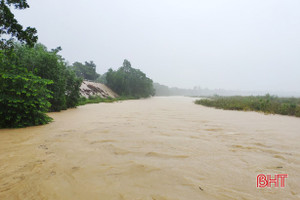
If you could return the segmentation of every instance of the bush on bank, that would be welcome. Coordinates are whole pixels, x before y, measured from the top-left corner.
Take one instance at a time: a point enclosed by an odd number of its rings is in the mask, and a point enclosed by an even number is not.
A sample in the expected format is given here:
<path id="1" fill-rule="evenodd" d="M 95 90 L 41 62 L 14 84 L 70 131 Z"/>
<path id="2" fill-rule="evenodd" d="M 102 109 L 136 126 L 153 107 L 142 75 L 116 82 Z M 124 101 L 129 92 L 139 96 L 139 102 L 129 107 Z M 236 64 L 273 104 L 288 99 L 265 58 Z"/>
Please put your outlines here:
<path id="1" fill-rule="evenodd" d="M 16 44 L 14 50 L 16 55 L 16 59 L 14 61 L 16 65 L 27 70 L 35 75 L 40 77 L 44 79 L 52 80 L 53 84 L 47 86 L 47 89 L 52 92 L 53 98 L 49 98 L 48 100 L 51 104 L 49 111 L 57 111 L 64 110 L 71 107 L 75 107 L 78 101 L 80 96 L 79 89 L 83 79 L 78 78 L 73 70 L 69 69 L 66 63 L 62 57 L 58 53 L 61 49 L 59 48 L 49 51 L 47 49 L 44 45 L 40 44 L 36 44 L 33 48 L 23 45 Z"/>
<path id="2" fill-rule="evenodd" d="M 58 111 L 72 107 L 76 107 L 79 101 L 80 95 L 79 90 L 82 80 L 76 76 L 74 71 L 69 68 L 63 58 L 57 54 L 57 50 L 48 51 L 46 47 L 38 43 L 32 48 L 26 45 L 16 44 L 10 49 L 0 50 L 0 128 L 5 128 L 22 127 L 45 124 L 52 120 L 44 113 L 51 111 Z"/>
<path id="3" fill-rule="evenodd" d="M 35 75 L 31 72 L 30 72 L 25 68 L 15 65 L 10 61 L 17 58 L 13 53 L 11 54 L 6 54 L 0 50 L 0 113 L 1 118 L 0 123 L 0 128 L 22 127 L 29 126 L 44 124 L 48 123 L 52 119 L 44 113 L 50 108 L 51 105 L 48 99 L 52 98 L 51 92 L 46 88 L 54 82 Z"/>

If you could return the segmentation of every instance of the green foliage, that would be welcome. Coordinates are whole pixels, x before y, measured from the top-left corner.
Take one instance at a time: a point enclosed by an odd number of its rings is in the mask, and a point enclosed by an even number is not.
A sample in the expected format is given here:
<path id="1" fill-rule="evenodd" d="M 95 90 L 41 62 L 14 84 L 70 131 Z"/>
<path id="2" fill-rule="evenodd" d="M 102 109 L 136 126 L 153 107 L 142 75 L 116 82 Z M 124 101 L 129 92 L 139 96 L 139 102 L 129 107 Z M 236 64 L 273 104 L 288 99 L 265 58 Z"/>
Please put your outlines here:
<path id="1" fill-rule="evenodd" d="M 250 96 L 244 97 L 240 96 L 226 97 L 215 96 L 211 98 L 207 99 L 202 99 L 194 101 L 197 104 L 205 105 L 205 106 L 228 110 L 235 110 L 256 111 L 260 111 L 266 113 L 271 113 L 284 115 L 288 115 L 300 117 L 300 98 L 281 98 L 267 94 L 268 95 L 262 96 Z"/>
<path id="2" fill-rule="evenodd" d="M 92 104 L 105 102 L 103 103 L 111 103 L 117 101 L 127 100 L 132 99 L 136 99 L 132 97 L 123 97 L 113 98 L 109 97 L 107 98 L 103 98 L 99 96 L 90 96 L 89 98 L 81 97 L 80 98 L 80 99 L 77 105 L 80 106 L 78 105 Z"/>
<path id="3" fill-rule="evenodd" d="M 9 40 L 3 39 L 0 40 L 0 48 L 3 49 L 11 48 L 13 45 L 12 40 L 13 42 L 13 38 L 17 38 L 20 42 L 26 42 L 29 46 L 33 46 L 35 42 L 36 42 L 38 38 L 36 35 L 37 32 L 35 28 L 28 27 L 24 30 L 22 26 L 18 23 L 10 9 L 12 5 L 17 9 L 25 9 L 29 7 L 29 6 L 26 1 L 27 0 L 1 0 L 0 3 L 0 36 L 5 35 L 10 35 L 11 37 Z"/>
<path id="4" fill-rule="evenodd" d="M 70 69 L 68 69 L 62 57 L 57 54 L 60 49 L 59 48 L 51 51 L 48 51 L 46 47 L 41 44 L 37 44 L 34 48 L 22 45 L 16 45 L 14 50 L 18 58 L 15 60 L 15 64 L 23 68 L 25 68 L 32 73 L 45 79 L 52 80 L 53 84 L 46 86 L 52 93 L 53 98 L 49 99 L 51 106 L 50 111 L 59 111 L 71 107 L 75 107 L 79 98 L 79 89 L 81 82 Z"/>
<path id="5" fill-rule="evenodd" d="M 69 68 L 70 69 L 67 69 L 65 74 L 66 80 L 66 89 L 65 93 L 66 99 L 66 104 L 67 108 L 71 108 L 76 107 L 80 99 L 80 88 L 82 81 L 81 79 L 77 78 L 75 72 Z"/>
<path id="6" fill-rule="evenodd" d="M 51 105 L 48 100 L 51 98 L 50 92 L 46 87 L 54 82 L 44 79 L 31 73 L 25 68 L 14 65 L 9 58 L 13 58 L 16 57 L 12 54 L 8 55 L 3 52 L 0 52 L 0 117 L 1 115 L 0 124 L 0 128 L 22 127 L 36 125 L 45 124 L 52 120 L 45 113 Z"/>
<path id="7" fill-rule="evenodd" d="M 1 51 L 1 106 L 1 116 L 5 116 L 5 119 L 1 119 L 1 127 L 20 127 L 47 123 L 51 119 L 44 114 L 47 111 L 59 111 L 67 108 L 74 107 L 78 104 L 80 97 L 80 92 L 79 90 L 82 80 L 76 76 L 74 71 L 67 67 L 62 57 L 57 54 L 59 49 L 48 51 L 43 45 L 38 44 L 33 48 L 23 45 L 15 44 L 15 49 L 8 51 Z"/>
<path id="8" fill-rule="evenodd" d="M 85 62 L 85 64 L 78 62 L 73 63 L 72 68 L 75 72 L 78 77 L 88 80 L 95 81 L 99 76 L 100 75 L 96 73 L 96 66 L 93 61 L 89 61 L 91 62 Z"/>
<path id="9" fill-rule="evenodd" d="M 295 115 L 296 117 L 300 117 L 300 106 L 297 106 L 295 110 Z"/>
<path id="10" fill-rule="evenodd" d="M 109 69 L 109 70 L 106 74 L 106 78 L 107 84 L 111 89 L 117 93 L 122 96 L 143 97 L 148 97 L 152 95 L 154 95 L 153 82 L 152 80 L 148 78 L 145 74 L 138 69 L 136 69 L 132 68 L 130 62 L 124 59 L 123 66 L 121 67 L 116 71 Z"/>

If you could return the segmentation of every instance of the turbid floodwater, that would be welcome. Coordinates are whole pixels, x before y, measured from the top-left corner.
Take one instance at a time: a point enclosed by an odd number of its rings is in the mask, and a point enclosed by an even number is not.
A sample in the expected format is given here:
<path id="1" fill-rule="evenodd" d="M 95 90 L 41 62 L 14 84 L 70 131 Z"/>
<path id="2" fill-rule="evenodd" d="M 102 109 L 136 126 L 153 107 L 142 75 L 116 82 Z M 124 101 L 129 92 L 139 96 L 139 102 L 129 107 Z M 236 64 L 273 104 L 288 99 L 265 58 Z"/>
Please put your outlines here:
<path id="1" fill-rule="evenodd" d="M 105 103 L 82 106 L 58 113 L 49 113 L 55 121 L 47 125 L 20 129 L 0 130 L 0 199 L 40 200 L 87 200 L 194 200 L 199 199 L 208 200 L 212 199 L 227 200 L 237 199 L 241 200 L 264 199 L 300 199 L 300 118 L 275 115 L 268 115 L 252 112 L 225 111 L 193 104 L 194 99 L 185 97 L 156 97 L 148 99 L 124 101 L 109 104 Z M 285 187 L 256 188 L 256 175 L 261 174 L 288 174 Z"/>

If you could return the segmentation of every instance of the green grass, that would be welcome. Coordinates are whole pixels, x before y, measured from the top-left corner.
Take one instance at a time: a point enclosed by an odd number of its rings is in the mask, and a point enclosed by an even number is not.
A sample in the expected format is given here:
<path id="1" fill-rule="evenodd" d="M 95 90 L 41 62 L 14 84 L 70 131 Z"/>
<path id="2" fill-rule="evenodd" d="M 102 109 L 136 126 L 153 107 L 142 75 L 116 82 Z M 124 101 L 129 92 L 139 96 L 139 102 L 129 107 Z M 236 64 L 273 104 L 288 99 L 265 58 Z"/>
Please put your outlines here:
<path id="1" fill-rule="evenodd" d="M 262 96 L 236 96 L 226 97 L 216 96 L 204 99 L 196 100 L 195 103 L 210 107 L 227 110 L 235 110 L 252 111 L 256 111 L 263 112 L 269 114 L 277 114 L 293 116 L 300 117 L 300 98 L 281 98 L 267 94 L 268 95 Z"/>
<path id="2" fill-rule="evenodd" d="M 99 96 L 90 96 L 89 98 L 81 97 L 80 98 L 78 103 L 77 106 L 89 104 L 103 103 L 102 102 L 106 103 L 110 103 L 118 101 L 128 100 L 133 99 L 137 99 L 132 97 L 128 97 L 122 96 L 123 97 L 113 98 L 109 97 L 107 98 L 103 98 Z"/>

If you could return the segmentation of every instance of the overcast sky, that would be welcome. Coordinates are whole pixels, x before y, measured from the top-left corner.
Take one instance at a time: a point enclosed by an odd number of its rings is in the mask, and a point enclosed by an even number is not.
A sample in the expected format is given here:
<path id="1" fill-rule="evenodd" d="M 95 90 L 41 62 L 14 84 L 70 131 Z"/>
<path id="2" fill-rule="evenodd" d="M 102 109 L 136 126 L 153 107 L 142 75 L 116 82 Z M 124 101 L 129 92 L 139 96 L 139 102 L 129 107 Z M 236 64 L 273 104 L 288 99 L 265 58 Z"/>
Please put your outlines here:
<path id="1" fill-rule="evenodd" d="M 33 26 L 38 30 L 39 42 L 44 44 L 50 49 L 60 46 L 64 49 L 60 54 L 71 63 L 78 61 L 82 62 L 93 60 L 97 66 L 97 72 L 102 74 L 109 68 L 116 69 L 121 66 L 124 59 L 128 59 L 134 68 L 139 68 L 156 82 L 170 86 L 189 88 L 195 86 L 240 90 L 289 91 L 300 92 L 300 0 L 147 0 L 27 0 L 31 8 L 13 13 L 24 26 Z"/>

